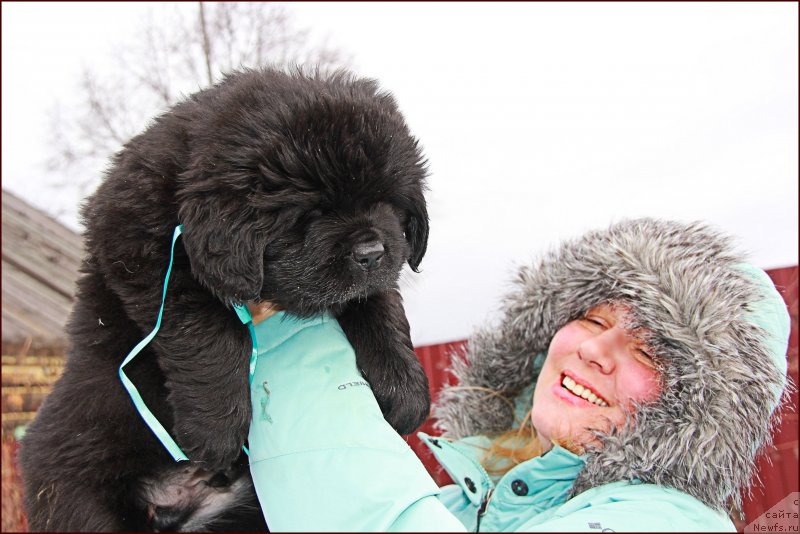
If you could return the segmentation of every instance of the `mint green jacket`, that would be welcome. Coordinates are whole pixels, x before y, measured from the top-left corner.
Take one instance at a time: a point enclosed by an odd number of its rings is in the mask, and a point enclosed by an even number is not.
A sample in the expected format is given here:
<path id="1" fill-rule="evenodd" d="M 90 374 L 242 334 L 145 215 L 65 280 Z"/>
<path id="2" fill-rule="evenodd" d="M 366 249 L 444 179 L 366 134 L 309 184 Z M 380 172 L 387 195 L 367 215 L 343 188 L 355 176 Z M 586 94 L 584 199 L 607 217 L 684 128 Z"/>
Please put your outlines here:
<path id="1" fill-rule="evenodd" d="M 456 483 L 439 489 L 407 443 L 385 422 L 370 388 L 357 369 L 354 352 L 336 320 L 327 315 L 302 320 L 280 312 L 255 326 L 259 354 L 251 389 L 253 416 L 249 437 L 251 472 L 266 521 L 272 531 L 605 531 L 736 531 L 730 520 L 685 493 L 655 485 L 618 482 L 596 487 L 567 500 L 572 483 L 583 466 L 583 458 L 557 446 L 544 455 L 520 464 L 498 479 L 491 478 L 477 461 L 486 439 L 479 437 L 453 442 L 419 434 Z"/>

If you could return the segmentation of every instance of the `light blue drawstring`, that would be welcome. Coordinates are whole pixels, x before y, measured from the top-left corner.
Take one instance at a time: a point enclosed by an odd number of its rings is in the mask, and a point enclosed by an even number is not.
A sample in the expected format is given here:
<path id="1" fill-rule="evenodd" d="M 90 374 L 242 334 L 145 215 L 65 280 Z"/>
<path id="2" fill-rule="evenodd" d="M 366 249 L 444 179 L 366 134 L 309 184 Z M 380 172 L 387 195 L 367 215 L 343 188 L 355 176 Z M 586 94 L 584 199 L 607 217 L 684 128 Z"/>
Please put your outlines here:
<path id="1" fill-rule="evenodd" d="M 183 461 L 188 461 L 188 458 L 151 411 L 147 407 L 136 387 L 124 373 L 123 369 L 146 345 L 150 343 L 160 329 L 168 283 L 173 264 L 175 243 L 182 232 L 182 225 L 177 225 L 174 231 L 170 252 L 170 259 L 164 282 L 161 304 L 155 326 L 152 331 L 129 352 L 119 368 L 119 375 L 123 385 L 129 394 L 137 410 L 143 419 L 176 462 Z M 251 315 L 245 305 L 233 305 L 237 315 L 243 324 L 247 325 L 252 341 L 252 350 L 249 368 L 249 379 L 252 383 L 258 354 L 257 341 Z M 243 447 L 244 451 L 249 455 L 247 448 Z"/>

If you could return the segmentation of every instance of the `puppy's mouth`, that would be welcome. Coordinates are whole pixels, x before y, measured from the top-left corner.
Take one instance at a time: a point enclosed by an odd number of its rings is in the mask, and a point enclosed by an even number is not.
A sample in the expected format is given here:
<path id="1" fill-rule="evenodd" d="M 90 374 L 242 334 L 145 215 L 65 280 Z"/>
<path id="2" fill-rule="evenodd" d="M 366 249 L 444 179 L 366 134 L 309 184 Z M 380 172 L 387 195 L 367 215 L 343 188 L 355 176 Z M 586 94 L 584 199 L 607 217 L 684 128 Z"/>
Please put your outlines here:
<path id="1" fill-rule="evenodd" d="M 339 293 L 339 296 L 334 299 L 336 304 L 352 300 L 362 300 L 375 293 L 388 289 L 394 285 L 399 278 L 400 273 L 388 268 L 380 268 L 378 269 L 361 272 L 355 272 L 350 279 L 350 283 Z"/>
<path id="2" fill-rule="evenodd" d="M 378 226 L 343 230 L 343 221 L 324 219 L 302 234 L 288 234 L 282 239 L 274 241 L 267 246 L 264 252 L 264 275 L 261 298 L 279 304 L 291 313 L 309 315 L 352 301 L 362 301 L 377 293 L 396 287 L 405 261 L 408 255 L 407 244 L 401 232 Z"/>
<path id="3" fill-rule="evenodd" d="M 400 276 L 400 269 L 395 269 L 390 263 L 371 269 L 362 269 L 354 265 L 350 259 L 339 257 L 320 262 L 312 269 L 304 269 L 298 273 L 290 271 L 284 262 L 277 262 L 265 269 L 265 283 L 261 293 L 261 299 L 276 303 L 286 310 L 299 315 L 311 315 L 351 301 L 362 301 L 374 294 L 394 287 Z"/>

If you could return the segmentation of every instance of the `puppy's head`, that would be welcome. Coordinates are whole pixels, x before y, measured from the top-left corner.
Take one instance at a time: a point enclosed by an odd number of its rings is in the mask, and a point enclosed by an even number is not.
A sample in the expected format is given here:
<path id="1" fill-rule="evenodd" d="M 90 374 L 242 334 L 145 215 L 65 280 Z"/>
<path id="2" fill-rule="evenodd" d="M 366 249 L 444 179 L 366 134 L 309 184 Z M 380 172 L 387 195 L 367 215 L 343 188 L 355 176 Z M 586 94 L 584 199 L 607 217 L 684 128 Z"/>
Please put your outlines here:
<path id="1" fill-rule="evenodd" d="M 262 299 L 271 300 L 296 313 L 308 314 L 394 286 L 405 261 L 416 271 L 427 247 L 428 219 L 423 193 L 426 171 L 421 152 L 390 95 L 380 91 L 374 81 L 355 78 L 343 72 L 327 77 L 265 70 L 239 73 L 199 95 L 184 107 L 191 124 L 189 130 L 190 164 L 179 180 L 179 218 L 184 227 L 184 242 L 195 276 L 222 300 L 231 303 Z"/>

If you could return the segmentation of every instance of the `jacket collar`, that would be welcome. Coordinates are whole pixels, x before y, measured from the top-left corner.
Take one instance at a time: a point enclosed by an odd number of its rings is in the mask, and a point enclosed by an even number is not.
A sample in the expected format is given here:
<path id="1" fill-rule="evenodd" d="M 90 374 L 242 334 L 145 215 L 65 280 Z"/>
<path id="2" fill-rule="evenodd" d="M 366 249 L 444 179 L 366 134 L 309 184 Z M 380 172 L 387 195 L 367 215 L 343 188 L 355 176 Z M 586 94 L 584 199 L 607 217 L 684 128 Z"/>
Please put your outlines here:
<path id="1" fill-rule="evenodd" d="M 489 442 L 487 437 L 473 437 L 455 441 L 432 437 L 420 431 L 417 435 L 430 449 L 438 461 L 455 482 L 461 487 L 465 495 L 474 505 L 479 506 L 493 492 L 493 499 L 527 505 L 535 504 L 545 509 L 562 503 L 566 501 L 575 479 L 584 466 L 586 458 L 577 455 L 557 445 L 543 455 L 517 465 L 496 481 L 482 467 L 479 460 Z"/>
<path id="2" fill-rule="evenodd" d="M 284 311 L 280 311 L 255 325 L 254 328 L 259 353 L 270 351 L 289 339 L 303 329 L 332 320 L 332 317 L 329 312 L 325 312 L 308 319 L 303 319 Z"/>

